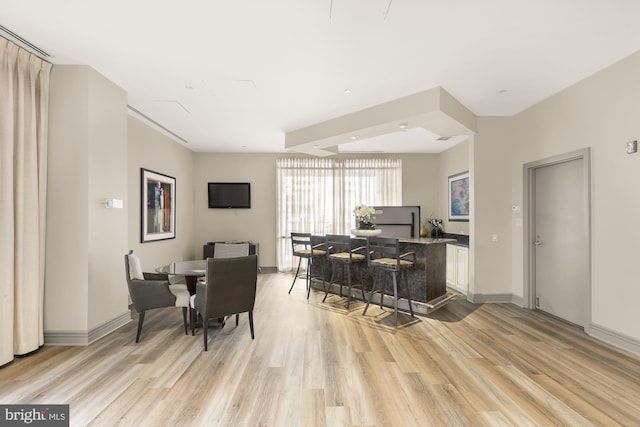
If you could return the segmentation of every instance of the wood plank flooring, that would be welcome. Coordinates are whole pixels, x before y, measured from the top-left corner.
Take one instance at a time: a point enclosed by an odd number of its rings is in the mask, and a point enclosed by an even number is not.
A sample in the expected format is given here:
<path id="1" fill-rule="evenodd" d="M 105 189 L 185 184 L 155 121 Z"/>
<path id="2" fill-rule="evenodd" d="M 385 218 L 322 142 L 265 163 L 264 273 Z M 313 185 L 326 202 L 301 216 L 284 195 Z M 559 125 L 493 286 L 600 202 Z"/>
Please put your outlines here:
<path id="1" fill-rule="evenodd" d="M 209 332 L 209 351 L 204 353 L 201 329 L 193 336 L 184 334 L 180 308 L 161 309 L 148 312 L 140 343 L 135 343 L 136 320 L 88 347 L 47 346 L 27 357 L 20 358 L 0 369 L 0 403 L 70 404 L 71 425 L 84 426 L 522 426 L 640 425 L 640 358 L 591 339 L 580 330 L 546 316 L 508 304 L 473 305 L 459 298 L 432 314 L 414 319 L 401 314 L 399 328 L 393 328 L 393 310 L 374 306 L 362 317 L 362 302 L 355 302 L 347 312 L 345 297 L 331 296 L 322 304 L 323 293 L 314 291 L 307 302 L 303 283 L 299 283 L 288 296 L 291 274 L 260 274 L 255 316 L 256 339 L 251 341 L 246 313 L 241 315 L 239 328 L 232 319 L 224 328 Z"/>

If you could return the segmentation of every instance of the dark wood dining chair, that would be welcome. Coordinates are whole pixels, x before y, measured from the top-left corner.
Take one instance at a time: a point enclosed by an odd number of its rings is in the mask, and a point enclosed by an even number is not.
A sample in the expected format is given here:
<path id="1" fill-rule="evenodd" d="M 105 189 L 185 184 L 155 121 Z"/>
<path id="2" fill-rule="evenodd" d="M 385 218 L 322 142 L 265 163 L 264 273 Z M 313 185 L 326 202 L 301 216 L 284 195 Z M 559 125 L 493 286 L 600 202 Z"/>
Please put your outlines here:
<path id="1" fill-rule="evenodd" d="M 250 255 L 245 257 L 225 258 L 207 258 L 206 263 L 206 271 L 205 280 L 197 283 L 196 294 L 191 297 L 192 314 L 191 319 L 192 329 L 195 324 L 195 312 L 199 313 L 202 319 L 204 350 L 208 351 L 208 319 L 222 319 L 235 314 L 237 327 L 239 323 L 239 313 L 248 313 L 251 338 L 255 339 L 253 316 L 256 292 L 257 274 L 257 255 Z"/>
<path id="2" fill-rule="evenodd" d="M 187 309 L 189 305 L 189 293 L 186 286 L 178 284 L 174 285 L 170 284 L 167 274 L 142 272 L 140 260 L 136 254 L 132 250 L 124 256 L 125 266 L 125 273 L 132 304 L 138 315 L 138 325 L 136 337 L 136 343 L 139 342 L 146 311 L 157 308 L 177 306 L 182 307 L 185 333 L 188 333 L 187 322 Z"/>

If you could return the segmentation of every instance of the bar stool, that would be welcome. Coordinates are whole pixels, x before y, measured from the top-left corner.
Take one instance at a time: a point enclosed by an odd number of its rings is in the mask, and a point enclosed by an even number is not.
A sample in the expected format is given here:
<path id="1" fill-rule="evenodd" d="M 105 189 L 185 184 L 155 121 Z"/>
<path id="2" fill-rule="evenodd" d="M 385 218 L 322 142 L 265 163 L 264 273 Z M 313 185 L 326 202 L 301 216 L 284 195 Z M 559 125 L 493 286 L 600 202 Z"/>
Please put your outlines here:
<path id="1" fill-rule="evenodd" d="M 410 312 L 412 319 L 414 316 L 408 283 L 405 272 L 404 271 L 414 267 L 416 261 L 415 252 L 408 252 L 400 255 L 399 243 L 398 239 L 394 238 L 376 237 L 368 237 L 367 242 L 366 258 L 368 266 L 381 274 L 390 273 L 393 279 L 394 307 L 394 324 L 397 328 L 398 308 L 397 275 L 399 273 L 406 289 Z M 373 293 L 376 291 L 376 280 L 374 279 L 371 291 L 362 315 L 365 315 L 371 301 Z M 387 275 L 385 275 L 381 286 L 379 290 L 380 294 L 380 307 L 383 307 L 384 287 Z"/>
<path id="2" fill-rule="evenodd" d="M 326 251 L 319 248 L 324 247 L 325 243 L 321 243 L 314 245 L 311 244 L 311 233 L 303 233 L 291 232 L 292 250 L 293 256 L 299 257 L 299 262 L 293 282 L 288 293 L 290 294 L 298 277 L 306 279 L 307 300 L 309 298 L 310 292 L 311 268 L 314 258 L 324 257 L 326 255 Z M 304 258 L 307 262 L 306 272 L 301 274 L 300 271 L 301 263 Z M 322 278 L 323 288 L 326 294 L 326 286 L 324 278 L 324 264 L 321 264 L 322 272 Z"/>
<path id="3" fill-rule="evenodd" d="M 345 285 L 344 280 L 346 274 L 347 279 L 348 293 L 347 310 L 350 306 L 350 302 L 352 297 L 351 264 L 361 263 L 365 261 L 365 255 L 361 252 L 365 250 L 367 246 L 360 246 L 351 250 L 351 237 L 347 235 L 341 235 L 327 234 L 325 239 L 327 254 L 327 259 L 332 263 L 332 275 L 328 286 L 325 291 L 324 303 L 328 295 L 328 290 L 333 282 L 337 270 L 342 266 L 342 277 L 340 283 L 340 296 L 343 297 L 342 289 Z M 364 301 L 365 297 L 363 287 L 362 272 L 360 269 L 360 283 L 355 285 L 360 288 Z"/>

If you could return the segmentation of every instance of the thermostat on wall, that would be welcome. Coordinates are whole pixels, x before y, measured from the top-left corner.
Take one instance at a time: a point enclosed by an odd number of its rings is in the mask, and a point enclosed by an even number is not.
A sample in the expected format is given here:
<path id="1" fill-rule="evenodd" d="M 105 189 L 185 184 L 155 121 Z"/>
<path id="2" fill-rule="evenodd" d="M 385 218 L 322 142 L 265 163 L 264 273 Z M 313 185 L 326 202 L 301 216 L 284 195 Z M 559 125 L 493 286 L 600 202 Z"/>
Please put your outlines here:
<path id="1" fill-rule="evenodd" d="M 105 199 L 105 207 L 107 208 L 118 209 L 122 209 L 123 207 L 123 200 L 119 199 Z"/>

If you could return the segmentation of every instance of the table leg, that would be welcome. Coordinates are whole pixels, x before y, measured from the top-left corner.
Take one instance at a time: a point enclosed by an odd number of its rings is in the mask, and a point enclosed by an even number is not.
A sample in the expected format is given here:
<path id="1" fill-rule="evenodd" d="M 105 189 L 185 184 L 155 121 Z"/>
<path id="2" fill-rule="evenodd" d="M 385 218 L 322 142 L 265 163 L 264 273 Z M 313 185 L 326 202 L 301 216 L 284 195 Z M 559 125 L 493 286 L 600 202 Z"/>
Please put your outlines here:
<path id="1" fill-rule="evenodd" d="M 188 275 L 190 276 L 185 276 L 185 281 L 190 295 L 194 295 L 196 292 L 196 286 L 198 278 L 198 276 L 192 276 Z"/>
<path id="2" fill-rule="evenodd" d="M 184 278 L 190 295 L 194 295 L 196 292 L 196 286 L 199 276 L 194 276 L 188 275 Z M 218 320 L 217 325 L 212 325 L 215 327 L 225 327 L 225 318 L 221 316 Z M 196 327 L 201 326 L 201 316 L 198 314 L 199 321 L 195 325 Z"/>

